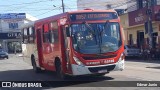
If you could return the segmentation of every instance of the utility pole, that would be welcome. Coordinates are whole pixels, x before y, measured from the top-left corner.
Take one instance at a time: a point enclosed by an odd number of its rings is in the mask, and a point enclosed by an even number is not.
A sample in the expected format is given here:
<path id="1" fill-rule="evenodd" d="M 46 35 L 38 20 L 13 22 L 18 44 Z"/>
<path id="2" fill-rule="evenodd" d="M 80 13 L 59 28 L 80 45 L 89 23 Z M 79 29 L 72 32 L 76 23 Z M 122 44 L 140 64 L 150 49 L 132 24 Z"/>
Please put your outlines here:
<path id="1" fill-rule="evenodd" d="M 147 23 L 148 31 L 149 41 L 149 45 L 150 49 L 153 48 L 152 39 L 152 34 L 153 30 L 152 25 L 152 16 L 151 18 L 152 14 L 151 5 L 148 4 L 152 3 L 150 1 L 152 0 L 146 0 L 146 4 L 147 8 L 146 12 L 147 18 Z"/>
<path id="2" fill-rule="evenodd" d="M 62 6 L 63 14 L 65 11 L 64 4 L 63 0 L 62 1 Z"/>

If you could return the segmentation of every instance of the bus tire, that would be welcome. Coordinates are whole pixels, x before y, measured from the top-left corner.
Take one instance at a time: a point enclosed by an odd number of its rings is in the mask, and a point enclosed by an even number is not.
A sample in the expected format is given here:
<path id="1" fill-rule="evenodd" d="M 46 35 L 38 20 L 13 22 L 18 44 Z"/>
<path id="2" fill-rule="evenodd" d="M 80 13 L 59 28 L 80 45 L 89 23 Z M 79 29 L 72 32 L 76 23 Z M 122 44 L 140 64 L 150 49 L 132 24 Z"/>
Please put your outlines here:
<path id="1" fill-rule="evenodd" d="M 7 57 L 6 55 L 6 59 L 9 59 L 8 55 Z"/>
<path id="2" fill-rule="evenodd" d="M 31 58 L 31 59 L 34 72 L 39 73 L 42 71 L 39 67 L 37 67 L 34 57 Z"/>
<path id="3" fill-rule="evenodd" d="M 106 73 L 100 73 L 96 74 L 96 76 L 101 76 L 99 77 L 104 76 L 105 76 Z"/>
<path id="4" fill-rule="evenodd" d="M 58 62 L 57 60 L 55 64 L 56 68 L 56 74 L 58 78 L 63 80 L 66 79 L 66 75 L 63 73 L 60 61 L 58 59 Z"/>

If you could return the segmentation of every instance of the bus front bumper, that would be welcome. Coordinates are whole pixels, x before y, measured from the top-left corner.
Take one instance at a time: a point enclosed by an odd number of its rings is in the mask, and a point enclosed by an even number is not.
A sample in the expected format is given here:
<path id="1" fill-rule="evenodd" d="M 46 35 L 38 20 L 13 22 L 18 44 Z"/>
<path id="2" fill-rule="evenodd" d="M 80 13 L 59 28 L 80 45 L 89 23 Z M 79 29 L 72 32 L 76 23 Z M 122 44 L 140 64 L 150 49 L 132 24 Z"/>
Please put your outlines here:
<path id="1" fill-rule="evenodd" d="M 120 71 L 124 70 L 124 60 L 119 60 L 117 63 L 104 65 L 94 66 L 84 66 L 72 64 L 71 67 L 72 65 L 72 69 L 73 75 L 83 75 L 92 74 L 103 73 L 107 73 L 111 71 Z"/>

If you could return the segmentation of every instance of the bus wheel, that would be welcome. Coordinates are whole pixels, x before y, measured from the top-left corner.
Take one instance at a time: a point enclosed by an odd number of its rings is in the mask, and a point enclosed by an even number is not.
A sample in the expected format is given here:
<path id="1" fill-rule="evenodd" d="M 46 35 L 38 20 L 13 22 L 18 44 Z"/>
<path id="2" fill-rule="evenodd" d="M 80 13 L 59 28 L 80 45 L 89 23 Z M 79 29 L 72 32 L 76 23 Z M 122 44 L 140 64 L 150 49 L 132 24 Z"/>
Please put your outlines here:
<path id="1" fill-rule="evenodd" d="M 33 69 L 36 73 L 40 73 L 42 70 L 38 67 L 37 66 L 34 58 L 31 59 L 32 63 Z"/>
<path id="2" fill-rule="evenodd" d="M 55 65 L 56 65 L 56 73 L 58 78 L 63 80 L 66 79 L 66 75 L 63 73 L 60 61 L 57 61 Z"/>
<path id="3" fill-rule="evenodd" d="M 104 76 L 105 76 L 106 73 L 100 73 L 96 74 L 96 76 L 101 76 L 99 77 Z"/>

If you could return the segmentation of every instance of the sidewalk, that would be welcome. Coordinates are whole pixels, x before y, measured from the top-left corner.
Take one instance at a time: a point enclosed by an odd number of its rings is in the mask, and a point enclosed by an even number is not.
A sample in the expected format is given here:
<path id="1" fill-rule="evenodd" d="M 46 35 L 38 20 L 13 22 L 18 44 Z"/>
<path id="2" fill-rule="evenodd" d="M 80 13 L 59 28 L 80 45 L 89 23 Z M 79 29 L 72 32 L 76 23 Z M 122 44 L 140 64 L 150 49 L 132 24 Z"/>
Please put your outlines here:
<path id="1" fill-rule="evenodd" d="M 149 59 L 145 60 L 137 57 L 129 57 L 125 58 L 125 61 L 137 62 L 150 63 L 159 63 L 160 65 L 160 60 L 155 60 Z M 14 57 L 14 56 L 18 57 L 22 57 L 23 56 L 22 53 L 18 53 L 16 54 L 9 54 L 9 57 Z"/>
<path id="2" fill-rule="evenodd" d="M 15 54 L 9 54 L 9 57 L 16 57 L 14 56 L 18 57 L 22 57 L 22 53 L 19 53 Z"/>
<path id="3" fill-rule="evenodd" d="M 148 59 L 146 60 L 136 57 L 137 58 L 133 57 L 129 57 L 124 59 L 127 61 L 137 62 L 150 63 L 156 63 L 160 64 L 160 60 Z"/>

